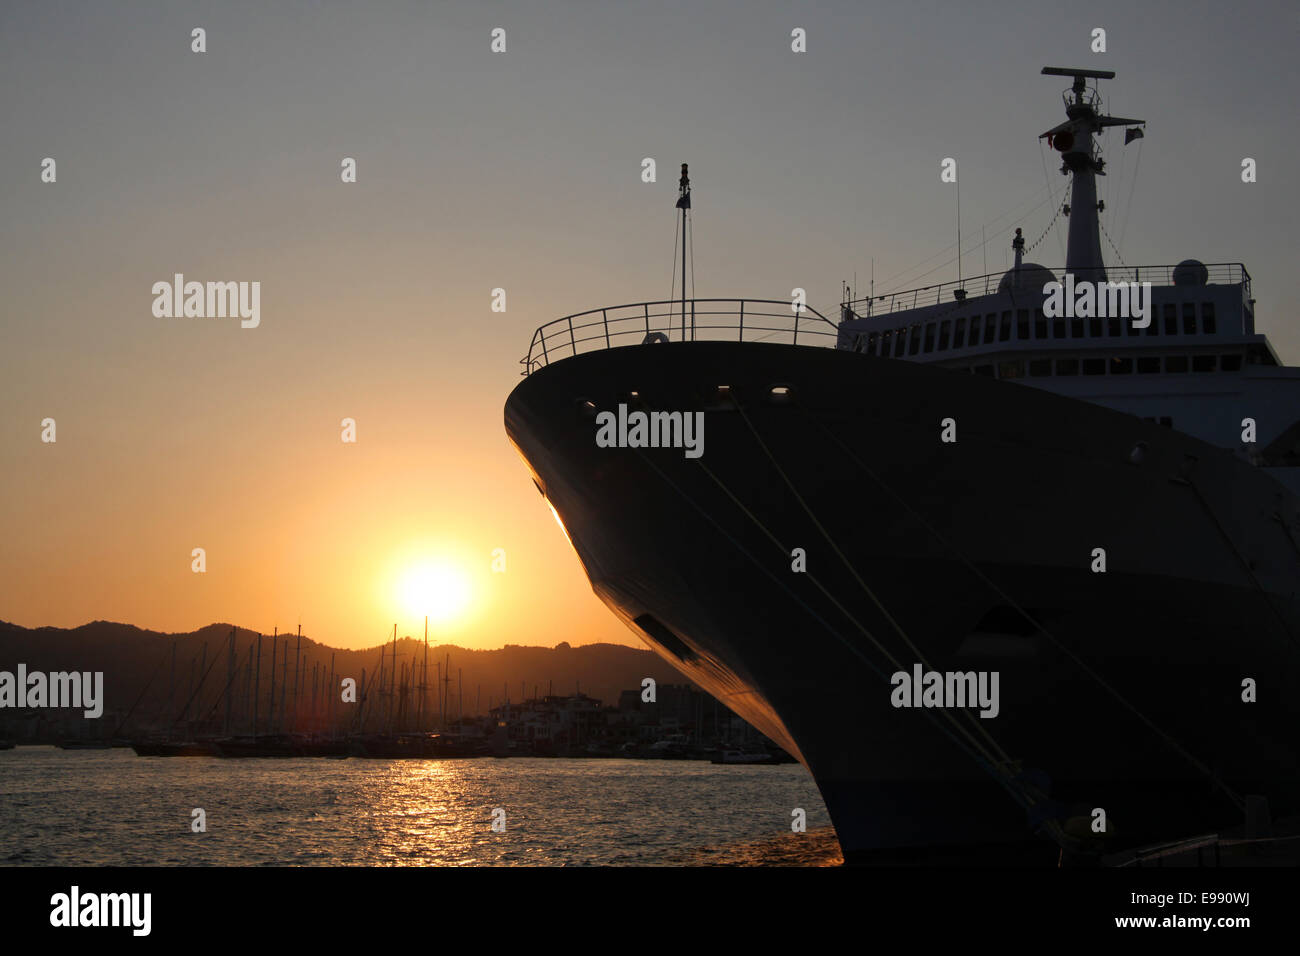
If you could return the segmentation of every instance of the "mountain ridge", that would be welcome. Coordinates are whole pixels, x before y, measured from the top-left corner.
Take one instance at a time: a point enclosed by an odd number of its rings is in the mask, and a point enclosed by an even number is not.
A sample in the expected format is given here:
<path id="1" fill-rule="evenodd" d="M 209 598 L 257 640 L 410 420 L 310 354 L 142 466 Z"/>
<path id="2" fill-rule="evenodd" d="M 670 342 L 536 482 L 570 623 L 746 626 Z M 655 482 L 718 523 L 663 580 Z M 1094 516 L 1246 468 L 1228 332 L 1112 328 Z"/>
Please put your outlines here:
<path id="1" fill-rule="evenodd" d="M 188 632 L 159 632 L 120 622 L 94 621 L 73 628 L 27 627 L 0 620 L 0 670 L 14 671 L 21 662 L 31 671 L 103 671 L 106 713 L 124 713 L 135 704 L 137 716 L 164 717 L 168 712 L 178 715 L 192 695 L 198 702 L 196 709 L 220 708 L 227 685 L 240 701 L 247 692 L 243 672 L 257 667 L 258 632 L 224 622 L 215 622 Z M 650 677 L 662 684 L 691 683 L 649 650 L 609 643 L 574 645 L 563 641 L 552 647 L 511 644 L 495 649 L 471 649 L 445 643 L 427 645 L 427 683 L 448 677 L 449 710 L 462 707 L 466 716 L 485 712 L 508 697 L 512 702 L 551 691 L 565 695 L 580 691 L 607 704 L 617 704 L 621 691 L 639 689 L 643 678 Z M 324 695 L 331 667 L 337 679 L 351 677 L 373 682 L 382 658 L 386 684 L 392 672 L 393 641 L 357 649 L 334 648 L 301 635 L 302 660 L 296 675 L 292 659 L 299 637 L 293 633 L 261 636 L 260 686 L 264 697 L 269 689 L 274 661 L 278 695 L 291 695 L 295 684 L 304 704 L 313 692 Z M 398 684 L 404 668 L 416 667 L 415 685 L 422 679 L 426 663 L 424 641 L 408 635 L 397 639 Z M 235 677 L 230 678 L 229 638 L 235 628 Z"/>

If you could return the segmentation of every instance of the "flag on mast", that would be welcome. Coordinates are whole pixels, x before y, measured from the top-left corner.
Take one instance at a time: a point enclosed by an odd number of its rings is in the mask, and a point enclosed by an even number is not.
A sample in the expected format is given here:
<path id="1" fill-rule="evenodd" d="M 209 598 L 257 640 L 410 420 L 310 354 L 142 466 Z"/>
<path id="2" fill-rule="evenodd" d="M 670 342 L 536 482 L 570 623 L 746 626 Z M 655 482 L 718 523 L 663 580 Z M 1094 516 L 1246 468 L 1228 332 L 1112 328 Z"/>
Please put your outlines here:
<path id="1" fill-rule="evenodd" d="M 676 204 L 676 208 L 683 209 L 691 209 L 690 188 L 690 184 L 688 174 L 688 164 L 683 163 L 681 167 L 681 178 L 679 183 L 680 193 L 679 198 Z"/>

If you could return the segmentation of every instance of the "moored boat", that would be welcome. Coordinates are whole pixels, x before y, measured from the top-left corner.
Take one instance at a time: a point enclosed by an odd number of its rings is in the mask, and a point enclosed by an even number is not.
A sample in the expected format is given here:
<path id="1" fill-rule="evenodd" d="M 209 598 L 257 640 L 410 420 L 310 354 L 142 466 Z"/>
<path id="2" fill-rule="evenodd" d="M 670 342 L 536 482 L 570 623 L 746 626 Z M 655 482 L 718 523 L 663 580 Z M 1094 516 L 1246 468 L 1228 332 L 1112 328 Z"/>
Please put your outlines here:
<path id="1" fill-rule="evenodd" d="M 1276 816 L 1300 812 L 1300 607 L 1293 598 L 1300 571 L 1300 370 L 1284 366 L 1256 326 L 1251 277 L 1240 263 L 1113 267 L 1102 262 L 1095 177 L 1104 171 L 1094 134 L 1125 125 L 1127 142 L 1141 138 L 1141 121 L 1104 116 L 1091 81 L 1113 73 L 1048 68 L 1071 79 L 1065 122 L 1044 133 L 1070 178 L 1068 254 L 1063 271 L 1027 263 L 1019 234 L 1010 271 L 863 300 L 845 296 L 837 323 L 795 304 L 747 300 L 676 300 L 597 309 L 538 328 L 505 412 L 506 428 L 585 568 L 595 593 L 658 654 L 799 759 L 817 780 L 848 861 L 885 859 L 917 847 L 989 858 L 988 844 L 1054 864 L 1062 849 L 1080 859 L 1236 822 L 1262 799 Z M 1095 289 L 1090 305 L 1058 309 L 1062 289 Z M 686 174 L 678 207 L 690 208 Z"/>

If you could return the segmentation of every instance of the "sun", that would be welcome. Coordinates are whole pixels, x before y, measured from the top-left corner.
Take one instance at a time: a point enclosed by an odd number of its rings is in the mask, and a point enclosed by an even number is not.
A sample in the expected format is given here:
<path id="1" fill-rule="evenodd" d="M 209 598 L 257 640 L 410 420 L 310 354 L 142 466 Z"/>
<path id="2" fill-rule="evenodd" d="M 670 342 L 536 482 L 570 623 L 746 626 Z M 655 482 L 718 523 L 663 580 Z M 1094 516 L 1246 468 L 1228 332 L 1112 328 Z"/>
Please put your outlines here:
<path id="1" fill-rule="evenodd" d="M 402 574 L 397 584 L 397 597 L 406 613 L 419 618 L 428 617 L 430 622 L 445 624 L 459 619 L 469 607 L 474 596 L 471 577 L 456 565 L 443 562 L 426 562 L 411 567 Z"/>

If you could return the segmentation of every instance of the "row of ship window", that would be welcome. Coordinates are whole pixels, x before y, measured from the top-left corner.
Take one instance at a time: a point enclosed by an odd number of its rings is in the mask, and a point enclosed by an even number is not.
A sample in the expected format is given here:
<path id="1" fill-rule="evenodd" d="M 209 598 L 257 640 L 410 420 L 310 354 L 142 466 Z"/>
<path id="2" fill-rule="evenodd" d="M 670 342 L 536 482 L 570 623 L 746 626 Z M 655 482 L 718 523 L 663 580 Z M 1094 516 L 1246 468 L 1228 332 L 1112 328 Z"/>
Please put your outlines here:
<path id="1" fill-rule="evenodd" d="M 1016 360 L 990 364 L 973 365 L 968 369 L 975 374 L 1005 379 L 1028 377 L 1091 375 L 1148 374 L 1227 371 L 1241 371 L 1244 357 L 1239 352 L 1222 355 L 1210 354 L 1155 356 L 1126 356 L 1082 358 L 1045 358 L 1030 360 Z"/>
<path id="2" fill-rule="evenodd" d="M 1181 308 L 1181 321 L 1177 303 L 1164 303 L 1160 318 L 1154 316 L 1146 329 L 1135 328 L 1131 320 L 1118 317 L 1100 318 L 1047 318 L 1040 309 L 1033 310 L 1032 321 L 1029 309 L 962 317 L 920 325 L 858 335 L 854 348 L 872 355 L 899 357 L 1017 340 L 1133 336 L 1216 334 L 1217 326 L 1214 304 L 1185 302 Z"/>

